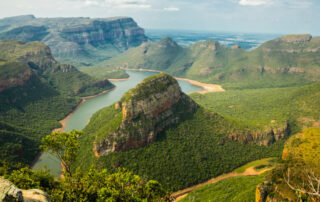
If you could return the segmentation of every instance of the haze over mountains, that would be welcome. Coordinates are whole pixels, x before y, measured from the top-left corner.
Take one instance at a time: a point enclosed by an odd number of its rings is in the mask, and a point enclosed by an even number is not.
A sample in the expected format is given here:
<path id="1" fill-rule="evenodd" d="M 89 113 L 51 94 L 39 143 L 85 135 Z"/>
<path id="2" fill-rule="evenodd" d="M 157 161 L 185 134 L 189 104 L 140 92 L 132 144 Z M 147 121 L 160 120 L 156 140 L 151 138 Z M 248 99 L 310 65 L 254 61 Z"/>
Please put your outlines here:
<path id="1" fill-rule="evenodd" d="M 252 161 L 272 157 L 280 162 L 267 168 L 260 165 L 249 167 L 256 170 L 263 169 L 266 177 L 260 176 L 242 192 L 253 198 L 256 185 L 256 201 L 318 199 L 318 193 L 312 194 L 312 187 L 304 186 L 305 179 L 319 187 L 319 164 L 317 157 L 320 148 L 318 140 L 320 123 L 320 37 L 307 34 L 286 35 L 266 42 L 252 50 L 246 50 L 237 45 L 229 47 L 210 39 L 194 43 L 190 46 L 182 46 L 169 37 L 165 37 L 158 41 L 150 41 L 134 20 L 128 17 L 101 18 L 36 18 L 32 15 L 5 18 L 0 21 L 0 158 L 7 162 L 0 162 L 0 174 L 27 189 L 31 188 L 44 189 L 57 201 L 99 201 L 103 200 L 128 201 L 170 201 L 170 191 L 176 191 L 205 181 L 224 173 L 228 173 Z M 116 87 L 108 79 L 128 78 L 125 69 L 144 69 L 164 72 L 147 78 L 127 92 L 115 103 L 96 112 L 87 123 L 82 132 L 52 133 L 44 139 L 52 130 L 61 126 L 59 122 L 82 103 L 85 96 L 96 95 Z M 62 163 L 65 180 L 55 179 L 45 171 L 38 172 L 14 165 L 19 162 L 29 165 L 39 152 L 40 139 L 50 153 L 56 149 Z M 227 91 L 202 94 L 194 93 L 190 95 L 184 94 L 174 76 L 187 78 L 211 84 L 219 84 Z M 296 176 L 291 187 L 288 181 L 291 170 Z M 248 198 L 244 194 L 236 199 L 243 202 Z M 234 179 L 233 184 L 240 186 L 242 182 Z M 204 88 L 209 86 L 199 82 Z M 303 190 L 293 188 L 303 186 Z M 121 168 L 128 169 L 138 176 Z"/>
<path id="2" fill-rule="evenodd" d="M 0 19 L 0 40 L 12 39 L 21 40 L 26 42 L 33 41 L 41 41 L 50 47 L 54 56 L 60 61 L 80 66 L 93 64 L 117 55 L 128 49 L 128 48 L 140 45 L 142 42 L 146 42 L 148 39 L 144 34 L 144 30 L 138 26 L 136 22 L 132 18 L 126 17 L 100 18 L 37 18 L 32 15 L 28 15 L 24 16 L 19 16 Z"/>
<path id="3" fill-rule="evenodd" d="M 180 77 L 185 77 L 198 80 L 205 82 L 222 84 L 226 88 L 234 89 L 249 88 L 278 87 L 294 86 L 319 81 L 319 56 L 320 38 L 309 35 L 288 35 L 267 42 L 255 49 L 250 51 L 243 50 L 240 46 L 236 46 L 229 48 L 222 45 L 218 41 L 209 40 L 195 43 L 191 46 L 185 48 L 180 46 L 171 39 L 167 37 L 155 42 L 147 42 L 136 48 L 131 49 L 120 56 L 96 65 L 93 69 L 85 68 L 84 71 L 88 73 L 92 72 L 99 73 L 100 76 L 105 75 L 102 71 L 107 72 L 106 70 L 121 68 L 135 68 L 154 69 L 167 72 Z"/>

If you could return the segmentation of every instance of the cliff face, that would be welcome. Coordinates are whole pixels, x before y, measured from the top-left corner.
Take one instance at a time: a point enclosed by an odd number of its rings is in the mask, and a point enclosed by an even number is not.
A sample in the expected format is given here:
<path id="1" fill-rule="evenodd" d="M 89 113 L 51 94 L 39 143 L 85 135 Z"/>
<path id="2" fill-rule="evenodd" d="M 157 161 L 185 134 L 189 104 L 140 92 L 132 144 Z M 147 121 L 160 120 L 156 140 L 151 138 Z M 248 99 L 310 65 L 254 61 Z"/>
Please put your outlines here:
<path id="1" fill-rule="evenodd" d="M 182 92 L 177 81 L 167 74 L 159 74 L 145 80 L 135 88 L 127 92 L 118 103 L 116 103 L 114 107 L 121 110 L 122 122 L 114 131 L 102 138 L 96 140 L 94 144 L 96 153 L 99 156 L 103 156 L 116 151 L 130 150 L 131 149 L 140 147 L 150 143 L 154 142 L 158 134 L 166 128 L 172 125 L 179 123 L 183 118 L 186 113 L 191 113 L 195 111 L 198 105 Z"/>
<path id="2" fill-rule="evenodd" d="M 0 20 L 0 27 L 4 28 L 0 32 L 0 39 L 2 40 L 15 39 L 25 41 L 42 41 L 50 47 L 54 56 L 60 59 L 64 62 L 71 62 L 73 64 L 79 64 L 79 59 L 87 59 L 88 61 L 99 62 L 92 59 L 93 57 L 97 60 L 105 60 L 126 50 L 131 47 L 137 46 L 149 39 L 144 35 L 144 30 L 138 26 L 136 22 L 131 18 L 127 17 L 105 18 L 94 19 L 86 18 L 25 18 L 21 21 L 18 16 L 16 21 L 14 18 Z M 73 59 L 72 57 L 77 57 L 77 59 Z M 65 61 L 67 57 L 68 61 Z"/>
<path id="3" fill-rule="evenodd" d="M 25 201 L 48 202 L 50 201 L 50 198 L 48 194 L 40 190 L 36 189 L 26 190 L 22 190 L 18 188 L 12 183 L 4 178 L 0 177 L 0 201 L 12 201 L 21 202 Z"/>
<path id="4" fill-rule="evenodd" d="M 285 123 L 280 126 L 272 128 L 267 129 L 263 131 L 251 132 L 246 132 L 248 133 L 243 132 L 233 133 L 227 136 L 229 140 L 238 141 L 242 143 L 254 143 L 260 145 L 268 146 L 277 141 L 280 140 L 286 139 L 288 137 L 289 133 L 288 123 Z"/>

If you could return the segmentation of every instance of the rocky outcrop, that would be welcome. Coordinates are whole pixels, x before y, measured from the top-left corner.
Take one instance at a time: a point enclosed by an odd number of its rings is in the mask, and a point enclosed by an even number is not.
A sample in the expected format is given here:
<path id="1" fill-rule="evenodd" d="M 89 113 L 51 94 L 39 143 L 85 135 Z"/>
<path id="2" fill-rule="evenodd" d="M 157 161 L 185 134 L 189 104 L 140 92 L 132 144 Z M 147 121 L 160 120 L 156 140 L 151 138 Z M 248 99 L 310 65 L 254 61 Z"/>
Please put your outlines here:
<path id="1" fill-rule="evenodd" d="M 41 190 L 37 189 L 31 189 L 29 190 L 22 190 L 23 200 L 25 202 L 50 202 L 50 196 L 45 192 Z"/>
<path id="2" fill-rule="evenodd" d="M 131 149 L 140 147 L 154 142 L 158 134 L 165 129 L 181 121 L 187 113 L 192 113 L 197 109 L 198 105 L 182 92 L 177 81 L 172 77 L 166 74 L 159 74 L 148 78 L 141 83 L 135 88 L 127 92 L 118 103 L 115 104 L 115 108 L 121 109 L 122 121 L 119 127 L 105 137 L 95 142 L 95 150 L 98 156 L 103 156 L 116 151 L 130 150 Z"/>
<path id="3" fill-rule="evenodd" d="M 71 72 L 76 70 L 77 69 L 73 66 L 69 64 L 62 64 L 58 65 L 52 69 L 52 73 L 55 73 L 60 71 L 66 73 Z"/>
<path id="4" fill-rule="evenodd" d="M 242 143 L 255 143 L 255 144 L 267 146 L 279 140 L 282 140 L 287 138 L 289 133 L 289 130 L 288 123 L 284 123 L 282 126 L 276 127 L 272 127 L 272 128 L 261 131 L 251 132 L 253 131 L 245 132 L 239 132 L 233 133 L 228 136 L 228 139 L 234 141 L 238 141 Z"/>
<path id="5" fill-rule="evenodd" d="M 0 201 L 7 201 L 9 202 L 20 201 L 18 202 L 23 201 L 22 192 L 19 188 L 17 188 L 14 184 L 7 180 L 1 177 L 0 178 Z"/>
<path id="6" fill-rule="evenodd" d="M 34 18 L 35 17 L 24 17 L 22 21 L 17 18 L 17 20 L 4 19 L 0 20 L 0 27 L 1 25 L 5 28 L 0 31 L 0 40 L 4 40 L 13 39 L 25 41 L 41 41 L 50 47 L 54 56 L 60 58 L 69 58 L 68 62 L 73 61 L 77 62 L 76 57 L 79 59 L 95 57 L 95 60 L 106 60 L 118 52 L 118 54 L 128 49 L 128 48 L 138 46 L 149 39 L 144 34 L 144 29 L 141 29 L 133 19 L 129 17 L 99 18 Z M 95 51 L 95 55 L 91 54 Z"/>
<path id="7" fill-rule="evenodd" d="M 18 188 L 12 183 L 10 181 L 0 177 L 0 201 L 7 202 L 49 202 L 50 198 L 48 194 L 40 190 L 36 189 L 26 190 L 22 190 Z"/>

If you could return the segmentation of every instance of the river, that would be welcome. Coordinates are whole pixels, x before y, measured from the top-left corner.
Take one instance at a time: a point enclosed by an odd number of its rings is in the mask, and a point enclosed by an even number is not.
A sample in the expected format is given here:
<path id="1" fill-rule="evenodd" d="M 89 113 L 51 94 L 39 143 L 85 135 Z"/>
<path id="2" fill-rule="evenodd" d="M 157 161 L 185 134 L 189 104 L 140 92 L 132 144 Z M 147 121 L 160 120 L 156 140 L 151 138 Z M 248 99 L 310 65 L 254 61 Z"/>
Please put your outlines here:
<path id="1" fill-rule="evenodd" d="M 156 72 L 141 71 L 127 71 L 130 77 L 129 80 L 119 81 L 113 81 L 114 85 L 117 87 L 108 92 L 98 96 L 91 98 L 87 99 L 70 117 L 66 122 L 66 127 L 64 131 L 68 132 L 74 129 L 78 130 L 82 130 L 86 125 L 90 119 L 91 116 L 97 111 L 103 108 L 112 104 L 120 99 L 122 95 L 130 89 L 134 87 L 139 83 L 145 78 L 150 76 L 156 74 Z M 35 164 L 34 163 L 33 169 L 40 169 L 44 167 L 49 168 L 51 173 L 57 176 L 60 176 L 61 170 L 60 161 L 54 156 L 48 153 L 43 153 Z M 190 93 L 203 90 L 203 88 L 192 84 L 187 81 L 177 80 L 183 92 Z"/>

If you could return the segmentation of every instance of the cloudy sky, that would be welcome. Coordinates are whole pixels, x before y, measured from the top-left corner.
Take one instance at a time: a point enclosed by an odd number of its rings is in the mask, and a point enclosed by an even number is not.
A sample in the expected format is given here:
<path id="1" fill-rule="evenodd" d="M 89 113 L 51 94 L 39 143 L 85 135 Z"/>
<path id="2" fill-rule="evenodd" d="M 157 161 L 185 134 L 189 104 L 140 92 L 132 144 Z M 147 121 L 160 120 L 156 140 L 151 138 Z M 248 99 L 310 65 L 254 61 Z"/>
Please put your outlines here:
<path id="1" fill-rule="evenodd" d="M 123 16 L 131 16 L 137 21 L 139 25 L 145 28 L 160 29 L 206 30 L 221 31 L 248 32 L 261 33 L 261 32 L 276 33 L 310 33 L 314 35 L 320 35 L 320 0 L 0 0 L 0 18 L 17 15 L 28 14 L 33 14 L 37 17 L 100 17 Z"/>

